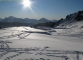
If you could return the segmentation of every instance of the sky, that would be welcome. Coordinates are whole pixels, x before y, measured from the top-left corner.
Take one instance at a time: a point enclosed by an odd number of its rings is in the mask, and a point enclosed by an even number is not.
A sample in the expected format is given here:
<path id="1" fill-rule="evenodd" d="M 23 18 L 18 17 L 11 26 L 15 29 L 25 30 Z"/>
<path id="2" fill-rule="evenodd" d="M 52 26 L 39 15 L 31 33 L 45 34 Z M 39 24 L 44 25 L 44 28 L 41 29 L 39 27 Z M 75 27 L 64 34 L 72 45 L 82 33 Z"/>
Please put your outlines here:
<path id="1" fill-rule="evenodd" d="M 30 7 L 32 8 L 26 7 L 28 8 L 24 8 L 24 5 L 23 5 L 21 0 L 10 0 L 12 1 L 8 0 L 0 0 L 0 18 L 4 18 L 7 17 L 12 16 L 20 18 L 24 18 L 37 19 L 45 18 L 51 20 L 55 19 L 58 20 L 62 18 L 65 18 L 67 14 L 68 15 L 72 13 L 78 12 L 79 10 L 83 10 L 83 0 L 30 0 L 32 3 Z"/>

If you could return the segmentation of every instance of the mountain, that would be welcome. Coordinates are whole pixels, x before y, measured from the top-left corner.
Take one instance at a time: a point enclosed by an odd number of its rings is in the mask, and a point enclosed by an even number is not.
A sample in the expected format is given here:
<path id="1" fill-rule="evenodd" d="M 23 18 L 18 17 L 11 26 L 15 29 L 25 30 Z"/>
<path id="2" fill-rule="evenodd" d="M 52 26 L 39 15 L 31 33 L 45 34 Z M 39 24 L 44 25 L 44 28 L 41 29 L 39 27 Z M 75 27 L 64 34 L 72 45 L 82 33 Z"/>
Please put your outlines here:
<path id="1" fill-rule="evenodd" d="M 41 23 L 50 22 L 52 21 L 45 18 L 42 18 L 38 20 L 40 24 Z"/>
<path id="2" fill-rule="evenodd" d="M 0 19 L 1 22 L 6 22 L 10 23 L 14 22 L 23 23 L 29 23 L 33 24 L 44 23 L 52 21 L 44 18 L 38 19 L 40 20 L 34 19 L 25 18 L 25 19 L 13 17 L 14 16 L 10 16 L 8 17 L 3 18 L 5 19 Z"/>
<path id="3" fill-rule="evenodd" d="M 4 19 L 0 19 L 0 25 L 2 28 L 5 28 L 5 27 L 12 27 L 12 26 L 33 26 L 37 24 L 37 25 L 40 25 L 43 24 L 44 26 L 53 26 L 54 23 L 51 22 L 53 20 L 49 20 L 45 18 L 42 18 L 38 20 L 37 19 L 29 19 L 29 18 L 22 19 L 22 18 L 13 17 L 13 16 L 5 17 Z M 50 22 L 50 23 L 49 23 Z"/>
<path id="4" fill-rule="evenodd" d="M 0 22 L 2 19 L 3 18 L 0 18 Z"/>
<path id="5" fill-rule="evenodd" d="M 61 19 L 58 21 L 57 22 L 55 25 L 56 27 L 60 27 L 67 28 L 67 27 L 71 28 L 73 24 L 78 23 L 81 21 L 82 23 L 83 19 L 83 11 L 79 11 L 76 13 L 72 13 L 74 14 L 67 15 L 65 19 Z"/>
<path id="6" fill-rule="evenodd" d="M 57 22 L 57 20 L 52 20 L 52 22 Z"/>
<path id="7" fill-rule="evenodd" d="M 63 30 L 68 33 L 69 33 L 82 34 L 83 36 L 83 11 L 78 11 L 78 12 L 68 15 L 67 15 L 65 19 L 60 19 L 60 20 L 56 22 L 54 27 L 57 28 L 68 28 L 70 30 Z"/>

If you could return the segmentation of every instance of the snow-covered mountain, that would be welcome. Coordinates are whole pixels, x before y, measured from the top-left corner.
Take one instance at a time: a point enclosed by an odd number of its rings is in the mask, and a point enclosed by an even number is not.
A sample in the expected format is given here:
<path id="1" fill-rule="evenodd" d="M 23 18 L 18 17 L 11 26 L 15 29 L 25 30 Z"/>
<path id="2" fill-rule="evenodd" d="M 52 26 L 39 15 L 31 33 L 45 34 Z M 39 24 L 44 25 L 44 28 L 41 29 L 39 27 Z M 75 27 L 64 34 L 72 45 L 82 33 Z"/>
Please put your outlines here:
<path id="1" fill-rule="evenodd" d="M 55 26 L 57 25 L 57 27 L 63 27 L 63 28 L 67 28 L 68 27 L 69 28 L 73 27 L 73 25 L 75 25 L 75 24 L 79 23 L 78 26 L 80 25 L 80 23 L 83 21 L 83 11 L 79 11 L 80 12 L 74 13 L 74 14 L 67 15 L 66 18 L 64 19 L 59 20 L 58 23 L 57 23 Z M 58 25 L 57 24 L 58 24 Z"/>
<path id="2" fill-rule="evenodd" d="M 14 22 L 25 23 L 29 23 L 33 24 L 44 23 L 52 21 L 45 18 L 42 18 L 38 20 L 37 19 L 33 19 L 25 18 L 25 19 L 13 17 L 14 16 L 10 16 L 3 19 L 0 19 L 1 22 L 7 22 L 11 23 Z"/>
<path id="3" fill-rule="evenodd" d="M 32 22 L 37 20 L 36 19 L 32 19 L 26 18 L 25 19 L 13 17 L 14 16 L 11 16 L 7 17 L 0 21 L 3 22 L 7 22 L 12 23 L 13 22 L 26 23 L 32 23 L 30 22 L 34 23 Z"/>
<path id="4" fill-rule="evenodd" d="M 55 25 L 55 28 L 69 28 L 67 31 L 66 29 L 63 31 L 66 35 L 67 33 L 70 34 L 81 34 L 83 37 L 83 11 L 78 11 L 78 12 L 73 14 L 67 15 L 65 19 L 62 19 L 58 21 Z"/>
<path id="5" fill-rule="evenodd" d="M 45 18 L 43 18 L 39 19 L 40 24 L 41 23 L 50 22 L 52 21 Z"/>

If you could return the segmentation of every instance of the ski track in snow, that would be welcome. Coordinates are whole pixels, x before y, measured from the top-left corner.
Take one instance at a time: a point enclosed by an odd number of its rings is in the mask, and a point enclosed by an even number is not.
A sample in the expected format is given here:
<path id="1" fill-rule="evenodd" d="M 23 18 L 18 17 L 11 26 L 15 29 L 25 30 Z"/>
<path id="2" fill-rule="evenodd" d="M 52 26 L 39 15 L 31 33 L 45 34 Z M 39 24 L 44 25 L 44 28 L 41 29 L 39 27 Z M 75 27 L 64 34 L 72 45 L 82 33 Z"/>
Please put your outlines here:
<path id="1" fill-rule="evenodd" d="M 71 37 L 70 35 L 70 38 L 68 34 L 68 36 L 64 35 L 59 35 L 56 31 L 55 33 L 53 32 L 55 35 L 52 35 L 51 32 L 50 32 L 46 30 L 34 29 L 35 28 L 25 27 L 11 27 L 13 28 L 9 28 L 1 29 L 0 32 L 0 59 L 3 60 L 56 60 L 54 59 L 59 60 L 82 60 L 83 58 L 83 46 L 82 48 L 83 43 L 82 38 L 75 37 Z"/>

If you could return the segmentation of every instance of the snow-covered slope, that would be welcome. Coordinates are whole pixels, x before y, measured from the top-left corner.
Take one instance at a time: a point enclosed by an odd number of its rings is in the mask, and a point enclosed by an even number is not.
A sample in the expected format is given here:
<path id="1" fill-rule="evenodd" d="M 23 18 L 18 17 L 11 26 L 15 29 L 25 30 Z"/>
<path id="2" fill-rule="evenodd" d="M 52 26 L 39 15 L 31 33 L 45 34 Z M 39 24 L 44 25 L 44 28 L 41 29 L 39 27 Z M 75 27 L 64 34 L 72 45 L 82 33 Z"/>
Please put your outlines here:
<path id="1" fill-rule="evenodd" d="M 2 29 L 0 31 L 0 59 L 3 60 L 68 60 L 66 59 L 71 60 L 82 60 L 83 58 L 83 39 L 81 38 L 70 36 L 66 36 L 62 35 L 64 36 L 59 35 L 59 32 L 63 29 L 59 30 L 57 30 L 55 31 L 57 32 L 51 31 L 56 29 L 51 29 L 50 31 L 46 30 L 42 30 L 28 27 L 20 26 L 22 27 L 13 27 Z"/>
<path id="2" fill-rule="evenodd" d="M 72 27 L 70 26 L 77 21 L 75 21 L 75 17 L 76 17 L 78 13 L 74 14 L 71 15 L 67 17 L 69 18 L 67 18 L 62 20 L 59 24 L 60 25 L 56 27 L 61 27 L 65 28 L 68 27 Z"/>
<path id="3" fill-rule="evenodd" d="M 71 34 L 79 34 L 77 35 L 81 34 L 83 37 L 83 11 L 79 11 L 79 12 L 72 14 L 71 14 L 67 16 L 66 17 L 66 18 L 62 20 L 58 23 L 57 28 L 70 28 L 68 30 L 64 30 L 64 32 L 63 30 L 64 34 L 68 34 L 66 33 Z"/>

